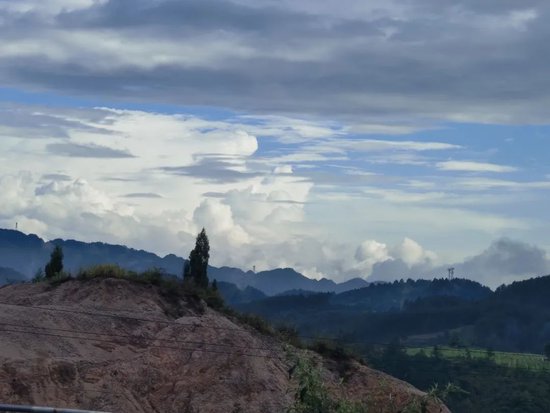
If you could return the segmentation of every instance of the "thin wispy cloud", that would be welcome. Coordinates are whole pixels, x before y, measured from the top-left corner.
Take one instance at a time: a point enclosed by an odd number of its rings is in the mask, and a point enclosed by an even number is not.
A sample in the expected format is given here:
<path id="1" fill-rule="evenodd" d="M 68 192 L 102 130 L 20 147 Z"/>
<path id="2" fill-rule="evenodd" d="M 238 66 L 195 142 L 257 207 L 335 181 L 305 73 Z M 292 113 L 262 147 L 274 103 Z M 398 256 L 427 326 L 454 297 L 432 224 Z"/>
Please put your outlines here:
<path id="1" fill-rule="evenodd" d="M 135 157 L 126 150 L 121 150 L 99 145 L 93 144 L 62 143 L 61 143 L 53 143 L 46 146 L 49 152 L 54 155 L 62 156 L 86 158 L 131 158 Z"/>
<path id="2" fill-rule="evenodd" d="M 438 169 L 445 171 L 454 171 L 477 172 L 507 173 L 517 171 L 518 168 L 511 166 L 501 165 L 490 163 L 479 162 L 469 161 L 445 161 L 443 162 L 438 162 L 436 165 Z"/>

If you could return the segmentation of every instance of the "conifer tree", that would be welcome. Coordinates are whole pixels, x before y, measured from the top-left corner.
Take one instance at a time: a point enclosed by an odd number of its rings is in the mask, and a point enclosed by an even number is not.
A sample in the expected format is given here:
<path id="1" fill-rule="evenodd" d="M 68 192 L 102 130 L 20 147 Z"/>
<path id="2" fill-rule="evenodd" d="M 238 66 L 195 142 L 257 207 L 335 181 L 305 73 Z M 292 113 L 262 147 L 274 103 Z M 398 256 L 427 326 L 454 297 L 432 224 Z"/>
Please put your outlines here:
<path id="1" fill-rule="evenodd" d="M 63 252 L 61 247 L 57 245 L 51 253 L 50 260 L 46 266 L 44 271 L 46 279 L 52 278 L 63 271 Z"/>
<path id="2" fill-rule="evenodd" d="M 195 248 L 190 252 L 189 259 L 184 268 L 184 280 L 192 280 L 197 285 L 202 288 L 207 288 L 209 284 L 207 273 L 208 262 L 210 257 L 209 252 L 210 249 L 209 242 L 205 229 L 203 228 L 196 238 Z"/>

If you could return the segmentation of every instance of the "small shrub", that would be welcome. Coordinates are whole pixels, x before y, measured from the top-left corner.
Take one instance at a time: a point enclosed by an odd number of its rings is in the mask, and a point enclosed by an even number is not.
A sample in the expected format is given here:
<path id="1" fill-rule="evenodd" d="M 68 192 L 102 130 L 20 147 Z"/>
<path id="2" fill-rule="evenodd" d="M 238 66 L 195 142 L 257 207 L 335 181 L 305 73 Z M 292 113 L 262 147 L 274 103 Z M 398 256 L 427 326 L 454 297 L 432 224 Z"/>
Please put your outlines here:
<path id="1" fill-rule="evenodd" d="M 56 287 L 68 281 L 73 279 L 71 275 L 71 274 L 64 272 L 60 272 L 47 279 L 51 287 Z"/>
<path id="2" fill-rule="evenodd" d="M 153 268 L 133 276 L 143 283 L 150 284 L 158 286 L 162 284 L 163 280 L 167 276 L 166 272 L 162 269 L 158 268 Z"/>
<path id="3" fill-rule="evenodd" d="M 136 277 L 136 274 L 122 268 L 117 265 L 113 264 L 102 264 L 83 269 L 81 269 L 77 275 L 77 279 L 85 280 L 89 279 L 100 278 L 111 278 L 128 279 L 132 279 Z"/>
<path id="4" fill-rule="evenodd" d="M 322 380 L 320 369 L 314 367 L 310 361 L 303 358 L 299 358 L 296 363 L 293 373 L 298 382 L 298 388 L 295 394 L 295 399 L 294 403 L 287 411 L 287 413 L 367 413 L 367 408 L 359 403 L 352 402 L 345 400 L 339 400 L 332 398 Z"/>
<path id="5" fill-rule="evenodd" d="M 277 335 L 281 340 L 290 344 L 298 348 L 303 348 L 304 346 L 299 336 L 298 330 L 294 327 L 283 325 L 278 325 L 275 329 Z"/>
<path id="6" fill-rule="evenodd" d="M 45 280 L 45 275 L 42 269 L 38 269 L 31 281 L 33 282 L 31 283 L 37 283 L 41 282 Z"/>
<path id="7" fill-rule="evenodd" d="M 311 350 L 316 352 L 319 354 L 336 361 L 342 361 L 351 360 L 354 358 L 352 354 L 348 350 L 341 346 L 330 342 L 325 340 L 319 340 L 308 346 Z"/>
<path id="8" fill-rule="evenodd" d="M 210 307 L 214 309 L 218 310 L 222 309 L 225 305 L 224 301 L 221 295 L 217 289 L 216 290 L 212 288 L 208 288 L 200 291 L 199 295 L 206 303 Z"/>
<path id="9" fill-rule="evenodd" d="M 251 314 L 239 313 L 234 314 L 238 321 L 251 327 L 262 334 L 271 336 L 275 336 L 275 332 L 269 323 L 264 319 L 256 315 Z"/>

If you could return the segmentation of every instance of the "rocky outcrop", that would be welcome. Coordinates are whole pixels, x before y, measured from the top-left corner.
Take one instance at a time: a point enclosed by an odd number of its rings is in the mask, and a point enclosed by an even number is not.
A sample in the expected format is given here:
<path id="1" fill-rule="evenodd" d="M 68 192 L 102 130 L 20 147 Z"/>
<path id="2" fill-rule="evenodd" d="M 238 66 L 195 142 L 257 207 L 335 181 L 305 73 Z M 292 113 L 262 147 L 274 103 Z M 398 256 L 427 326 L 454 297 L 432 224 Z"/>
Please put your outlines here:
<path id="1" fill-rule="evenodd" d="M 335 364 L 309 352 L 296 349 L 208 308 L 197 300 L 165 297 L 157 287 L 116 279 L 95 279 L 86 281 L 68 281 L 54 288 L 46 283 L 13 285 L 0 288 L 0 400 L 7 403 L 45 405 L 117 412 L 202 412 L 283 412 L 292 404 L 297 384 L 291 373 L 295 357 L 310 357 L 319 365 L 328 388 L 337 396 L 365 402 L 389 412 L 397 412 L 424 396 L 422 392 L 403 382 L 367 367 L 354 363 L 347 368 L 345 384 L 341 385 L 341 373 Z M 448 412 L 444 406 L 430 400 L 429 412 Z"/>

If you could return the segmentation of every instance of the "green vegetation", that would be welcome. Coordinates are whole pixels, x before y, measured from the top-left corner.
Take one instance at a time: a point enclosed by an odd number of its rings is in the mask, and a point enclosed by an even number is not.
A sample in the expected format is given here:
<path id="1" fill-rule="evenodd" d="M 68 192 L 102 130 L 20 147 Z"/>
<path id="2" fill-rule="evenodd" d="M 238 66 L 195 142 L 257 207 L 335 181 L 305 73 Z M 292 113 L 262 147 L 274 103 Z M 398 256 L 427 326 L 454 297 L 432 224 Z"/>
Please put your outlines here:
<path id="1" fill-rule="evenodd" d="M 316 367 L 314 361 L 304 356 L 291 356 L 294 360 L 294 366 L 291 370 L 291 377 L 299 383 L 294 396 L 294 404 L 288 409 L 286 413 L 380 413 L 384 412 L 391 413 L 427 413 L 430 405 L 437 405 L 452 395 L 463 393 L 457 386 L 450 384 L 441 388 L 436 385 L 429 389 L 425 396 L 412 396 L 403 408 L 402 404 L 398 406 L 394 396 L 392 399 L 392 389 L 383 378 L 378 384 L 378 388 L 373 388 L 371 394 L 363 395 L 363 402 L 350 401 L 346 395 L 343 387 L 327 388 L 321 377 L 321 369 Z M 345 376 L 340 380 L 340 387 L 345 383 Z"/>
<path id="2" fill-rule="evenodd" d="M 550 365 L 543 355 L 523 353 L 512 353 L 478 349 L 461 348 L 445 347 L 447 346 L 438 347 L 437 348 L 437 357 L 441 357 L 449 359 L 462 359 L 466 358 L 479 359 L 491 359 L 495 364 L 512 368 L 521 368 L 533 370 L 550 370 Z M 419 354 L 423 354 L 427 356 L 434 357 L 434 348 L 420 347 L 422 348 L 406 348 L 405 352 L 409 355 L 413 356 Z"/>
<path id="3" fill-rule="evenodd" d="M 511 284 L 497 289 L 494 293 L 477 283 L 465 280 L 411 280 L 375 285 L 339 294 L 318 294 L 270 297 L 247 303 L 236 304 L 236 308 L 242 311 L 258 314 L 275 323 L 292 324 L 304 336 L 331 336 L 350 342 L 388 343 L 397 337 L 408 345 L 417 347 L 440 345 L 464 346 L 510 352 L 525 352 L 543 355 L 545 343 L 550 343 L 550 330 L 547 323 L 550 318 L 550 275 Z"/>
<path id="4" fill-rule="evenodd" d="M 196 238 L 195 248 L 190 252 L 189 259 L 184 268 L 184 281 L 188 282 L 192 282 L 203 288 L 207 288 L 209 284 L 209 280 L 207 274 L 208 263 L 210 255 L 209 254 L 210 248 L 209 241 L 204 228 L 203 228 Z"/>
<path id="5" fill-rule="evenodd" d="M 532 369 L 510 367 L 496 362 L 492 357 L 475 357 L 472 352 L 464 352 L 464 357 L 447 357 L 449 349 L 441 348 L 433 349 L 429 352 L 421 348 L 413 355 L 409 354 L 396 342 L 384 348 L 372 347 L 365 349 L 365 356 L 369 365 L 408 382 L 425 391 L 431 391 L 436 383 L 451 383 L 454 390 L 445 396 L 445 401 L 453 413 L 492 412 L 523 413 L 547 413 L 550 409 L 550 371 L 546 369 Z"/>
<path id="6" fill-rule="evenodd" d="M 55 247 L 50 256 L 50 261 L 46 265 L 44 270 L 46 279 L 52 279 L 57 276 L 58 277 L 63 271 L 63 252 L 61 246 L 55 246 Z"/>
<path id="7" fill-rule="evenodd" d="M 159 285 L 163 283 L 172 284 L 174 280 L 171 280 L 165 277 L 166 274 L 160 269 L 151 269 L 141 273 L 127 270 L 113 264 L 104 264 L 90 267 L 79 271 L 76 278 L 82 280 L 88 280 L 98 278 L 109 278 L 124 279 L 146 284 Z"/>
<path id="8" fill-rule="evenodd" d="M 298 381 L 298 387 L 294 396 L 295 401 L 292 407 L 287 410 L 288 413 L 367 413 L 367 408 L 359 403 L 348 402 L 345 398 L 335 399 L 330 393 L 324 384 L 322 379 L 320 370 L 314 367 L 313 362 L 303 357 L 299 357 L 296 362 L 293 373 L 294 378 Z"/>

